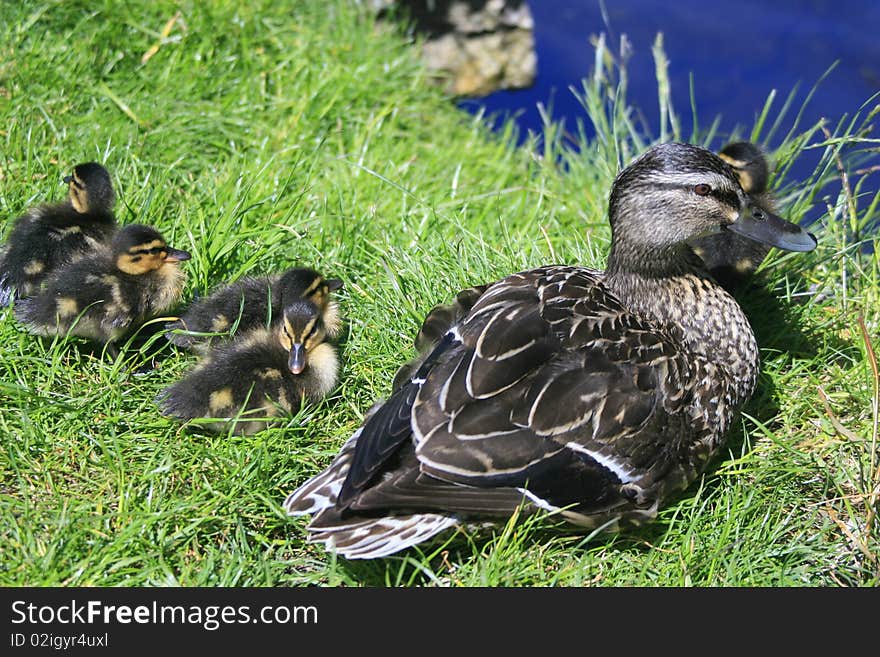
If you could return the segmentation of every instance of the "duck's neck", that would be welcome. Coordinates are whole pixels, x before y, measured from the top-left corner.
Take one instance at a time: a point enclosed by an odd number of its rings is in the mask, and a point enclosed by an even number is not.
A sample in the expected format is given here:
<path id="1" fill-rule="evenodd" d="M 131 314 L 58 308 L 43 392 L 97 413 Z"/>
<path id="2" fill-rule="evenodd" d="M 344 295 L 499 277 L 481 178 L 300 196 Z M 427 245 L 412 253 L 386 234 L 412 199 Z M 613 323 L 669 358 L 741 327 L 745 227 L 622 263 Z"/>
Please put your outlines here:
<path id="1" fill-rule="evenodd" d="M 148 315 L 163 313 L 173 307 L 181 297 L 186 280 L 186 272 L 176 263 L 167 263 L 158 269 L 136 277 L 136 287 L 142 291 L 143 312 Z"/>
<path id="2" fill-rule="evenodd" d="M 688 350 L 702 355 L 725 371 L 733 385 L 736 401 L 744 401 L 752 394 L 758 371 L 757 345 L 751 326 L 737 302 L 706 273 L 701 262 L 686 245 L 678 245 L 666 251 L 641 254 L 612 248 L 606 271 L 606 284 L 631 311 L 640 316 L 649 317 L 675 333 L 679 332 Z"/>

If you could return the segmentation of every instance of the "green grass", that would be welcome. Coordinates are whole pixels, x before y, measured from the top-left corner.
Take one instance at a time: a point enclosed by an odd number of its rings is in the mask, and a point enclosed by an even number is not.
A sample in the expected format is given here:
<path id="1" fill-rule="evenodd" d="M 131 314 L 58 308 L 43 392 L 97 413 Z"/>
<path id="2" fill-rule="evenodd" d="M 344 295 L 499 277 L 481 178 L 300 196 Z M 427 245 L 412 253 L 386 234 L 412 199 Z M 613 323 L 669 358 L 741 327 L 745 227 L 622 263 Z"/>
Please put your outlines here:
<path id="1" fill-rule="evenodd" d="M 156 2 L 101 1 L 0 3 L 0 210 L 11 220 L 36 203 L 62 197 L 60 179 L 77 161 L 102 160 L 114 176 L 121 221 L 155 224 L 173 245 L 192 251 L 187 298 L 229 279 L 303 264 L 346 281 L 340 297 L 347 323 L 340 385 L 324 402 L 252 437 L 203 435 L 160 417 L 152 399 L 195 362 L 193 357 L 168 350 L 158 369 L 135 375 L 148 350 L 131 346 L 117 362 L 71 339 L 43 342 L 23 332 L 7 310 L 0 314 L 0 581 L 7 585 L 603 585 L 880 585 L 880 522 L 878 518 L 878 381 L 866 332 L 876 340 L 880 318 L 880 269 L 876 252 L 863 252 L 877 215 L 876 173 L 857 173 L 878 142 L 864 131 L 874 122 L 876 99 L 835 125 L 799 126 L 793 96 L 780 104 L 771 96 L 756 122 L 739 133 L 771 146 L 777 164 L 774 180 L 786 215 L 799 220 L 816 204 L 823 210 L 815 253 L 771 257 L 743 300 L 762 346 L 761 386 L 715 468 L 641 532 L 588 536 L 554 534 L 547 521 L 510 524 L 486 539 L 472 538 L 373 562 L 345 562 L 303 542 L 305 519 L 288 519 L 279 506 L 288 492 L 326 465 L 375 399 L 387 395 L 396 365 L 412 355 L 412 340 L 426 311 L 464 287 L 549 261 L 601 266 L 610 237 L 604 214 L 611 180 L 619 167 L 661 135 L 719 147 L 727 137 L 716 124 L 687 126 L 673 108 L 662 57 L 656 60 L 664 125 L 647 131 L 626 101 L 626 61 L 597 42 L 595 63 L 579 93 L 598 137 L 549 122 L 544 136 L 516 149 L 511 124 L 495 135 L 432 88 L 405 38 L 348 2 Z M 818 153 L 817 173 L 807 181 L 787 177 L 791 161 Z M 579 153 L 563 146 L 570 138 L 581 144 Z M 843 170 L 848 186 L 836 191 Z"/>

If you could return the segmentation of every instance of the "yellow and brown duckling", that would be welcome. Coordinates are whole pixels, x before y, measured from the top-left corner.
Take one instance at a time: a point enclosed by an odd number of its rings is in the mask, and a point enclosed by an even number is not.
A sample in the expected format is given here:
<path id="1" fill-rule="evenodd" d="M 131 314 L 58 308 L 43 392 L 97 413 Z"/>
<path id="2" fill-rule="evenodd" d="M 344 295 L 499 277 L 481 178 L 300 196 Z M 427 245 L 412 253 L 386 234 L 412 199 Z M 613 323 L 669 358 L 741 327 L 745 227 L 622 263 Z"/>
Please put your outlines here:
<path id="1" fill-rule="evenodd" d="M 638 524 L 654 518 L 660 508 L 704 471 L 722 445 L 736 413 L 753 394 L 758 374 L 758 349 L 749 321 L 735 300 L 709 276 L 688 242 L 708 232 L 731 232 L 784 249 L 807 252 L 817 246 L 814 236 L 770 213 L 758 216 L 729 164 L 708 150 L 676 142 L 653 147 L 624 169 L 613 182 L 609 205 L 612 242 L 605 272 L 572 265 L 553 265 L 516 273 L 490 285 L 447 331 L 406 382 L 373 407 L 330 465 L 290 494 L 283 505 L 291 515 L 311 514 L 308 539 L 351 559 L 384 557 L 452 530 L 507 522 L 515 514 L 551 512 L 575 528 L 611 528 L 622 522 Z"/>
<path id="2" fill-rule="evenodd" d="M 261 430 L 280 415 L 295 413 L 303 402 L 317 402 L 333 389 L 338 379 L 339 364 L 336 348 L 329 342 L 322 309 L 311 300 L 300 298 L 287 305 L 271 328 L 260 327 L 240 335 L 232 341 L 220 343 L 183 379 L 162 391 L 155 399 L 164 415 L 186 421 L 201 418 L 214 419 L 203 424 L 208 430 L 220 432 L 230 428 L 236 433 L 247 435 Z"/>
<path id="3" fill-rule="evenodd" d="M 62 179 L 68 184 L 68 199 L 62 203 L 36 207 L 17 219 L 7 239 L 6 246 L 0 258 L 0 306 L 8 305 L 17 298 L 29 296 L 37 292 L 42 281 L 55 270 L 94 250 L 107 241 L 116 229 L 116 219 L 113 213 L 115 195 L 109 173 L 98 163 L 89 162 L 76 165 L 71 174 Z"/>
<path id="4" fill-rule="evenodd" d="M 293 268 L 281 274 L 256 277 L 248 277 L 221 287 L 209 295 L 194 302 L 178 320 L 167 325 L 166 338 L 177 346 L 203 353 L 218 339 L 226 338 L 260 327 L 269 327 L 281 318 L 283 309 L 298 298 L 312 301 L 321 311 L 324 330 L 329 340 L 338 337 L 342 325 L 338 305 L 330 295 L 344 286 L 342 280 L 324 278 L 319 272 L 309 268 Z"/>
<path id="5" fill-rule="evenodd" d="M 729 232 L 713 234 L 701 237 L 692 244 L 695 253 L 703 260 L 709 273 L 727 290 L 735 290 L 741 287 L 754 273 L 770 251 L 770 246 Z M 777 212 L 774 196 L 767 189 L 769 182 L 769 166 L 766 156 L 759 146 L 751 142 L 735 142 L 725 146 L 719 153 L 719 157 L 727 162 L 735 172 L 742 187 L 758 210 L 772 214 Z"/>
<path id="6" fill-rule="evenodd" d="M 148 320 L 167 311 L 178 302 L 187 276 L 178 264 L 191 257 L 189 253 L 170 247 L 156 228 L 132 223 L 119 230 L 108 245 L 83 258 L 56 270 L 46 281 L 41 292 L 16 303 L 15 316 L 30 332 L 40 335 L 76 335 L 102 343 L 111 343 L 132 331 Z"/>

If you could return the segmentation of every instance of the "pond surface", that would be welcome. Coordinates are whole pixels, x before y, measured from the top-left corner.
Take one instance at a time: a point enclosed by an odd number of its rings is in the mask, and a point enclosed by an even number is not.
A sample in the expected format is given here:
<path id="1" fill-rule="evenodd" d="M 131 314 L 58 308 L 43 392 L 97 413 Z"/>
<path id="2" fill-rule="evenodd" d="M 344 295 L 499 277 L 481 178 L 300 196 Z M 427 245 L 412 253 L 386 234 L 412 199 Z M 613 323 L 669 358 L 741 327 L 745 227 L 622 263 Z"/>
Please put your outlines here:
<path id="1" fill-rule="evenodd" d="M 591 74 L 594 51 L 589 37 L 604 32 L 610 49 L 616 53 L 621 33 L 626 35 L 634 50 L 629 63 L 629 101 L 641 110 L 653 135 L 660 133 L 654 60 L 650 51 L 657 32 L 663 32 L 674 106 L 687 138 L 693 120 L 689 103 L 692 74 L 700 126 L 707 129 L 716 115 L 721 116 L 718 148 L 735 130 L 747 137 L 771 90 L 778 92 L 770 114 L 771 122 L 792 90 L 797 89 L 792 110 L 767 147 L 774 148 L 785 135 L 810 90 L 833 64 L 838 63 L 819 85 L 803 112 L 801 129 L 826 116 L 833 126 L 845 114 L 851 116 L 874 94 L 880 91 L 880 0 L 750 0 L 724 1 L 677 0 L 670 2 L 643 0 L 606 0 L 607 25 L 598 0 L 531 0 L 538 60 L 538 77 L 532 89 L 497 92 L 483 99 L 465 101 L 460 104 L 471 112 L 485 106 L 487 113 L 514 113 L 522 134 L 542 130 L 537 104 L 552 105 L 552 114 L 573 132 L 578 118 L 589 122 L 569 87 L 581 89 L 581 80 Z M 791 171 L 793 176 L 810 174 L 813 165 L 806 161 Z"/>

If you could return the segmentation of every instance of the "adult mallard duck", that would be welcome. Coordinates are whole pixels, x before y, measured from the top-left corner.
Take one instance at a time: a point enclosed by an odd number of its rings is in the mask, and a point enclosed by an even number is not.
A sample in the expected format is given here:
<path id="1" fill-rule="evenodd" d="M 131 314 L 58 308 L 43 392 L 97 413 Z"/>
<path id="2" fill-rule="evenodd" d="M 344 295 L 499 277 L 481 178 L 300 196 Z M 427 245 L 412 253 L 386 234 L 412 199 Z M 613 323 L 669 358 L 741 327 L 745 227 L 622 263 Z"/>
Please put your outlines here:
<path id="1" fill-rule="evenodd" d="M 702 236 L 692 243 L 693 250 L 704 262 L 709 273 L 728 291 L 737 290 L 751 277 L 766 257 L 771 247 L 767 244 L 755 241 L 734 233 L 727 232 Z M 734 170 L 743 189 L 758 208 L 772 214 L 776 212 L 776 201 L 767 188 L 770 170 L 766 156 L 759 146 L 751 142 L 735 142 L 725 146 L 719 154 Z"/>
<path id="2" fill-rule="evenodd" d="M 280 317 L 270 328 L 261 327 L 242 334 L 229 342 L 221 343 L 210 351 L 204 360 L 182 379 L 161 392 L 156 400 L 163 414 L 183 420 L 211 418 L 205 425 L 208 430 L 223 431 L 231 426 L 236 433 L 248 435 L 263 429 L 276 415 L 298 411 L 303 401 L 318 402 L 337 384 L 339 364 L 335 347 L 328 342 L 323 309 L 309 299 L 299 298 L 287 303 Z"/>
<path id="3" fill-rule="evenodd" d="M 152 227 L 131 223 L 119 230 L 108 245 L 91 255 L 59 269 L 47 279 L 41 293 L 21 300 L 15 306 L 15 316 L 30 332 L 40 335 L 77 335 L 101 343 L 111 343 L 135 329 L 147 320 L 169 310 L 179 299 L 186 277 L 178 262 L 190 259 L 190 253 L 169 247 L 160 233 Z"/>
<path id="4" fill-rule="evenodd" d="M 428 539 L 450 528 L 506 521 L 516 509 L 554 511 L 575 527 L 613 526 L 621 521 L 639 523 L 655 517 L 659 507 L 703 471 L 718 449 L 735 414 L 752 395 L 758 371 L 758 350 L 750 324 L 735 300 L 709 276 L 686 242 L 707 232 L 730 231 L 786 250 L 813 250 L 816 239 L 797 226 L 754 207 L 730 166 L 708 150 L 675 142 L 652 147 L 616 177 L 608 206 L 613 239 L 605 271 L 558 264 L 513 274 L 491 285 L 427 356 L 407 382 L 374 407 L 328 468 L 291 493 L 283 504 L 290 515 L 312 514 L 309 538 L 351 559 L 383 557 Z"/>
<path id="5" fill-rule="evenodd" d="M 37 291 L 41 282 L 55 270 L 94 250 L 107 241 L 117 227 L 113 210 L 115 195 L 109 173 L 102 165 L 92 162 L 75 165 L 71 174 L 62 179 L 68 184 L 68 199 L 62 203 L 36 207 L 17 219 L 7 239 L 6 246 L 0 258 L 0 306 L 8 305 L 18 297 L 29 296 Z"/>
<path id="6" fill-rule="evenodd" d="M 342 325 L 337 304 L 330 294 L 342 288 L 343 282 L 338 279 L 327 279 L 315 270 L 308 268 L 293 268 L 283 273 L 266 276 L 247 277 L 233 283 L 223 285 L 209 295 L 194 302 L 179 319 L 167 325 L 166 338 L 179 347 L 205 353 L 218 338 L 230 337 L 260 327 L 268 327 L 280 320 L 284 308 L 297 299 L 306 299 L 316 304 L 322 312 L 322 324 L 329 339 L 337 338 Z"/>

